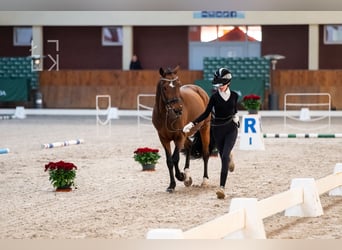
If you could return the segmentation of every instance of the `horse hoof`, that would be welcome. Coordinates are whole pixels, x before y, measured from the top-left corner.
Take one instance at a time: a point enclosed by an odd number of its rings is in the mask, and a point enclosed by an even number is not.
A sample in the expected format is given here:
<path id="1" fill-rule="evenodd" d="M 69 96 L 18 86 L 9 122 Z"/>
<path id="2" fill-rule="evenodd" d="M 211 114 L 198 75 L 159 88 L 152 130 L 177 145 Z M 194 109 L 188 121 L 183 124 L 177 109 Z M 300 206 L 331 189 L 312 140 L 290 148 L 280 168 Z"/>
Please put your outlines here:
<path id="1" fill-rule="evenodd" d="M 188 187 L 192 185 L 192 179 L 190 176 L 187 181 L 186 179 L 184 182 L 184 184 L 187 188 Z"/>
<path id="2" fill-rule="evenodd" d="M 186 180 L 185 179 L 185 174 L 183 173 L 179 173 L 179 175 L 176 175 L 177 180 L 182 181 Z"/>

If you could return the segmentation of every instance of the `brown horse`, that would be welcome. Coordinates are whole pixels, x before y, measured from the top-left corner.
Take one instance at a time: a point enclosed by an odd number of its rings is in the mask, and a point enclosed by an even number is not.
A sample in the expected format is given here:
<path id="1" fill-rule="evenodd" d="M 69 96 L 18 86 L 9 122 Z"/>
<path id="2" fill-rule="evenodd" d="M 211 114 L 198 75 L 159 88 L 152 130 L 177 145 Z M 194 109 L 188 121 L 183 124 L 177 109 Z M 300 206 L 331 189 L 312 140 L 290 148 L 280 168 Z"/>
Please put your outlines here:
<path id="1" fill-rule="evenodd" d="M 190 164 L 190 154 L 192 142 L 191 138 L 198 130 L 202 144 L 202 156 L 204 163 L 204 172 L 202 185 L 206 185 L 208 178 L 208 169 L 210 134 L 210 116 L 205 120 L 194 127 L 190 132 L 185 134 L 182 130 L 185 125 L 199 116 L 206 108 L 209 98 L 206 92 L 198 86 L 194 85 L 182 85 L 177 75 L 179 65 L 173 69 L 166 69 L 160 68 L 159 72 L 161 77 L 157 85 L 155 102 L 153 110 L 152 119 L 153 124 L 157 131 L 161 143 L 165 151 L 166 157 L 166 161 L 169 172 L 170 179 L 170 183 L 167 189 L 168 192 L 173 192 L 176 186 L 175 178 L 180 181 L 184 181 L 185 186 L 190 186 L 192 183 L 189 166 Z M 184 173 L 180 171 L 179 167 L 180 153 L 183 149 L 186 157 L 185 162 Z M 174 152 L 171 151 L 171 144 L 172 140 L 174 144 Z M 175 177 L 174 176 L 174 169 L 175 167 Z"/>

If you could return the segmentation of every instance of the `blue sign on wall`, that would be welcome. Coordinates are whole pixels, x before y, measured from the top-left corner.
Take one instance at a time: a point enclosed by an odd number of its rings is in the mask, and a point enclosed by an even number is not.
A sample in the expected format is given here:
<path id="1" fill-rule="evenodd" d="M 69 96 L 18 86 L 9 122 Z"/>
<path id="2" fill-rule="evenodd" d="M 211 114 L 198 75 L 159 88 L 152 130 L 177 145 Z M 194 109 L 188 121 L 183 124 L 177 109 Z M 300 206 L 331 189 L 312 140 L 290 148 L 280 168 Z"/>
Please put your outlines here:
<path id="1" fill-rule="evenodd" d="M 245 13 L 241 11 L 230 11 L 226 10 L 228 11 L 197 11 L 193 12 L 193 17 L 196 18 L 245 18 Z"/>

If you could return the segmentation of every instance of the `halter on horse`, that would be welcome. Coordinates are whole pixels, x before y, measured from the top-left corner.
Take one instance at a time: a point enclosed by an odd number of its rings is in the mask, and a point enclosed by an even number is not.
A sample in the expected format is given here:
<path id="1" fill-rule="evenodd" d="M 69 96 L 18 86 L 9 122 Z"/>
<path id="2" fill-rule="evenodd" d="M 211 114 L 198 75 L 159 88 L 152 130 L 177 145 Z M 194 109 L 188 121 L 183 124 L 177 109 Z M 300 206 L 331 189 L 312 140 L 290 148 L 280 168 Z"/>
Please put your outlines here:
<path id="1" fill-rule="evenodd" d="M 169 170 L 170 182 L 167 192 L 173 192 L 176 186 L 175 178 L 180 181 L 184 181 L 185 186 L 190 186 L 192 183 L 189 167 L 190 163 L 190 153 L 192 141 L 188 138 L 193 135 L 196 131 L 199 131 L 202 143 L 202 156 L 204 164 L 203 184 L 206 184 L 208 177 L 209 144 L 210 142 L 210 116 L 204 121 L 196 125 L 189 133 L 185 134 L 182 130 L 184 125 L 198 117 L 205 109 L 208 102 L 209 98 L 205 91 L 201 88 L 195 85 L 182 85 L 177 75 L 178 66 L 173 69 L 168 68 L 167 70 L 160 68 L 159 72 L 161 77 L 157 85 L 155 103 L 152 116 L 152 122 L 157 131 L 161 143 L 165 151 L 166 157 L 166 162 Z M 185 162 L 184 173 L 179 170 L 180 152 L 183 148 L 186 156 Z M 174 152 L 171 151 L 171 144 L 172 140 L 174 144 Z M 174 175 L 174 167 L 175 168 L 175 177 Z"/>

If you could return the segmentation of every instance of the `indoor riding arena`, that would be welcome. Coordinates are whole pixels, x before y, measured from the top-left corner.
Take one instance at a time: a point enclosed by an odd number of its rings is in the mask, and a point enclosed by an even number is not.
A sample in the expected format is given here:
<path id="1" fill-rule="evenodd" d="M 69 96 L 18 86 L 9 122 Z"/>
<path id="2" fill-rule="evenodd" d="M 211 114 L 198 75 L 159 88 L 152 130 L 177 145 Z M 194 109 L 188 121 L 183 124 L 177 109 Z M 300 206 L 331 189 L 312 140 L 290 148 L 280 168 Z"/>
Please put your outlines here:
<path id="1" fill-rule="evenodd" d="M 288 12 L 228 11 L 192 11 L 166 12 L 154 11 L 97 11 L 83 12 L 53 11 L 48 15 L 39 15 L 34 11 L 0 11 L 0 37 L 3 42 L 0 50 L 0 239 L 81 239 L 126 240 L 183 238 L 188 239 L 342 239 L 342 107 L 341 100 L 342 59 L 342 12 L 338 11 L 333 15 L 325 11 L 318 13 L 309 11 Z M 151 118 L 161 68 L 170 69 L 180 65 L 176 78 L 182 85 L 195 84 L 204 89 L 210 98 L 213 93 L 212 76 L 219 67 L 228 67 L 232 74 L 231 89 L 239 94 L 238 109 L 239 120 L 238 137 L 232 152 L 236 169 L 228 174 L 225 199 L 217 199 L 215 192 L 219 186 L 221 166 L 220 156 L 212 152 L 208 164 L 209 184 L 203 187 L 203 160 L 194 158 L 190 160 L 191 187 L 176 179 L 175 191 L 167 192 L 170 180 L 165 153 Z M 75 166 L 74 186 L 67 190 L 59 190 L 53 183 L 52 171 L 46 169 L 49 163 L 58 165 L 62 160 L 65 167 Z M 134 151 L 145 147 L 158 150 L 160 157 L 153 171 L 143 171 L 142 166 L 134 158 Z M 243 105 L 244 96 L 257 96 L 261 105 L 253 112 Z M 134 55 L 138 56 L 143 69 L 131 69 L 129 65 Z M 180 170 L 184 172 L 185 156 L 180 153 Z"/>
<path id="2" fill-rule="evenodd" d="M 342 161 L 340 152 L 341 138 L 264 138 L 265 150 L 241 150 L 239 138 L 233 151 L 236 170 L 228 175 L 227 198 L 219 201 L 214 194 L 219 182 L 220 163 L 218 157 L 210 157 L 209 162 L 209 187 L 201 187 L 203 168 L 202 159 L 192 159 L 190 167 L 193 180 L 192 187 L 185 187 L 182 182 L 178 182 L 174 193 L 166 192 L 169 180 L 165 157 L 155 130 L 148 120 L 138 125 L 136 117 L 122 117 L 112 121 L 111 125 L 97 125 L 95 116 L 66 117 L 54 116 L 29 116 L 25 119 L 1 120 L 1 138 L 6 138 L 4 145 L 10 149 L 9 153 L 0 155 L 1 179 L 1 239 L 144 239 L 149 229 L 166 228 L 178 228 L 184 231 L 214 219 L 228 212 L 231 200 L 238 197 L 264 199 L 289 189 L 292 178 L 312 178 L 319 179 L 333 173 L 335 164 Z M 324 194 L 320 196 L 324 214 L 318 217 L 285 217 L 283 211 L 263 220 L 267 239 L 341 239 L 342 196 L 331 196 Z M 49 162 L 60 160 L 71 162 L 77 165 L 76 188 L 67 193 L 55 192 L 44 166 Z M 161 155 L 155 171 L 145 172 L 133 158 L 133 152 L 139 147 L 159 148 Z M 283 118 L 265 117 L 261 119 L 263 133 L 284 133 Z M 83 143 L 60 147 L 42 148 L 43 144 L 83 138 Z M 341 118 L 332 118 L 331 133 L 342 132 Z"/>

